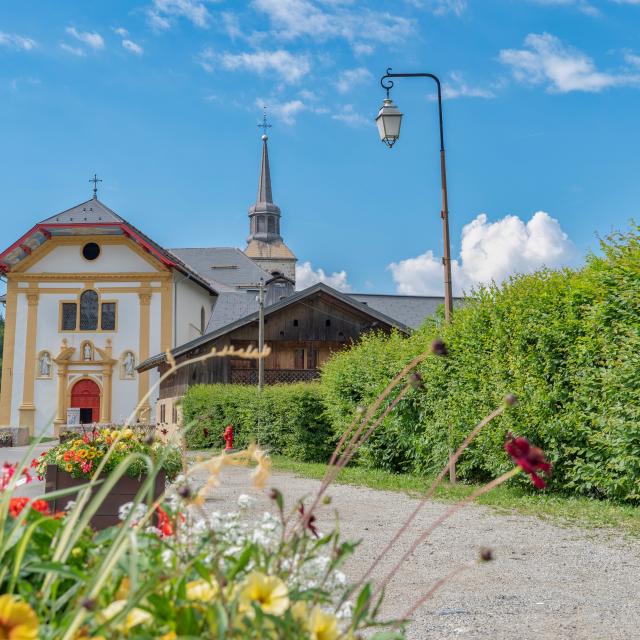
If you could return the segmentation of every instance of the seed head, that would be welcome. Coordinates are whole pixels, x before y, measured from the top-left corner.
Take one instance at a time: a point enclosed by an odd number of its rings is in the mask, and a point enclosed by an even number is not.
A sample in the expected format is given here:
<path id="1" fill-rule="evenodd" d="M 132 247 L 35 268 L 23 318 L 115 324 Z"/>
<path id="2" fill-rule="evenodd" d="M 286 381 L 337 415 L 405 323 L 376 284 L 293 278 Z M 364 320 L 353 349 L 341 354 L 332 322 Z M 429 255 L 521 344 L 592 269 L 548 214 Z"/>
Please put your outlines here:
<path id="1" fill-rule="evenodd" d="M 86 598 L 81 601 L 81 606 L 88 611 L 92 611 L 94 610 L 96 605 L 96 601 L 90 598 Z"/>
<path id="2" fill-rule="evenodd" d="M 144 440 L 146 444 L 150 446 L 154 444 L 155 440 L 155 436 L 151 433 L 150 433 L 146 435 L 145 440 Z"/>
<path id="3" fill-rule="evenodd" d="M 324 505 L 328 505 L 331 504 L 332 500 L 331 496 L 327 496 L 325 495 L 322 500 L 322 504 Z"/>
<path id="4" fill-rule="evenodd" d="M 190 487 L 186 484 L 184 484 L 179 487 L 177 491 L 178 495 L 185 499 L 189 499 L 191 497 L 192 493 Z"/>
<path id="5" fill-rule="evenodd" d="M 507 406 L 511 407 L 516 405 L 518 401 L 518 400 L 515 394 L 509 393 L 504 398 L 504 402 Z"/>
<path id="6" fill-rule="evenodd" d="M 409 377 L 409 382 L 414 389 L 418 390 L 424 388 L 423 380 L 421 374 L 417 372 L 413 372 Z"/>
<path id="7" fill-rule="evenodd" d="M 435 355 L 445 357 L 448 355 L 448 350 L 446 345 L 441 338 L 436 338 L 432 343 L 431 348 L 431 352 Z"/>
<path id="8" fill-rule="evenodd" d="M 356 414 L 360 415 L 364 413 L 365 412 L 365 408 L 361 405 L 358 405 L 355 410 Z"/>
<path id="9" fill-rule="evenodd" d="M 482 547 L 480 550 L 479 554 L 479 558 L 481 562 L 489 562 L 493 560 L 494 560 L 493 550 L 490 548 L 486 547 Z"/>

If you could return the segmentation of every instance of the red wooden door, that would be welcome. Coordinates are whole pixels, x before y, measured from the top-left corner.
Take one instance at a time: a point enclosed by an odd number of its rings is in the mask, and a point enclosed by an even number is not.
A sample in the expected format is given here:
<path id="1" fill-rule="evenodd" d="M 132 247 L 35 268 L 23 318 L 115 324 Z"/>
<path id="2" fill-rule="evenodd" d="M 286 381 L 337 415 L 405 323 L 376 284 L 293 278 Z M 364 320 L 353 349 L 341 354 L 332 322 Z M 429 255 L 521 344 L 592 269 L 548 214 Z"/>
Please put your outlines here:
<path id="1" fill-rule="evenodd" d="M 100 416 L 100 390 L 97 384 L 93 380 L 84 379 L 79 381 L 72 387 L 70 407 L 81 409 L 81 422 L 99 422 Z"/>

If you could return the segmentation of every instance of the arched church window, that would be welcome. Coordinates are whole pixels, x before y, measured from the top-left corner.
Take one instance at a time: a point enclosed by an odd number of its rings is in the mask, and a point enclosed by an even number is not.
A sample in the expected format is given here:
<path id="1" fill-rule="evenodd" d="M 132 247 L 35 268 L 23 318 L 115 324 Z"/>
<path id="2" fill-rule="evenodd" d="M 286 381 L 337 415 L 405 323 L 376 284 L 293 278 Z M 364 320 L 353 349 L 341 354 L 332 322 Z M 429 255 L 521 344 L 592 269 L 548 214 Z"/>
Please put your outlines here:
<path id="1" fill-rule="evenodd" d="M 92 290 L 87 290 L 82 293 L 80 297 L 80 330 L 96 330 L 98 326 L 98 313 L 99 303 L 98 294 Z"/>
<path id="2" fill-rule="evenodd" d="M 266 232 L 266 221 L 264 216 L 259 216 L 258 219 L 258 233 L 262 233 Z"/>
<path id="3" fill-rule="evenodd" d="M 276 233 L 276 230 L 275 219 L 271 217 L 268 220 L 268 232 L 271 233 Z"/>

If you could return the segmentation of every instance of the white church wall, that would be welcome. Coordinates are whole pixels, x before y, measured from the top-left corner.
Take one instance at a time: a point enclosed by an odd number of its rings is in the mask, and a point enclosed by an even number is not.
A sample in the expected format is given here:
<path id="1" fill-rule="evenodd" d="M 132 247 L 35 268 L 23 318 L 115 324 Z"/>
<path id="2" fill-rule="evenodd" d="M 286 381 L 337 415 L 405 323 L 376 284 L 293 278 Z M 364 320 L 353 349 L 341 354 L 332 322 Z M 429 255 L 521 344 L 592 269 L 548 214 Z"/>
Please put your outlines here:
<path id="1" fill-rule="evenodd" d="M 27 309 L 28 307 L 26 294 L 19 292 L 16 297 L 16 319 L 14 349 L 14 359 L 12 367 L 12 391 L 11 414 L 11 425 L 20 426 L 20 418 L 18 408 L 22 401 L 23 393 L 24 371 L 24 365 L 26 342 Z M 8 363 L 3 362 L 3 366 L 8 366 Z"/>
<path id="2" fill-rule="evenodd" d="M 54 436 L 54 426 L 53 422 L 56 416 L 57 400 L 57 369 L 55 364 L 52 364 L 52 375 L 50 379 L 36 379 L 34 391 L 34 403 L 36 407 L 34 429 L 35 427 L 35 435 L 39 435 L 43 433 L 48 436 Z"/>
<path id="3" fill-rule="evenodd" d="M 101 252 L 99 257 L 94 260 L 85 260 L 81 253 L 84 243 L 80 239 L 77 245 L 63 245 L 56 247 L 27 269 L 26 273 L 79 273 L 148 272 L 157 271 L 152 265 L 133 250 L 124 244 L 100 244 Z"/>
<path id="4" fill-rule="evenodd" d="M 176 315 L 174 345 L 177 346 L 201 336 L 201 308 L 205 308 L 205 329 L 210 316 L 213 302 L 213 298 L 208 292 L 198 285 L 188 280 L 181 274 L 174 274 L 175 306 L 175 317 Z"/>

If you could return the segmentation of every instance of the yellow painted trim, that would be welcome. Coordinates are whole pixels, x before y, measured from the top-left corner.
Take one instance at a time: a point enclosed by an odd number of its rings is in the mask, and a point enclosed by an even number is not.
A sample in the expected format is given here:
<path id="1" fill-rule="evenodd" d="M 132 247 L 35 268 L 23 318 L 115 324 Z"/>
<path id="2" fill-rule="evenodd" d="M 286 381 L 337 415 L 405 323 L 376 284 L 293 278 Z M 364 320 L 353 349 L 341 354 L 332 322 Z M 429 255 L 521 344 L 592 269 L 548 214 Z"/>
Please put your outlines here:
<path id="1" fill-rule="evenodd" d="M 95 282 L 108 281 L 114 281 L 118 282 L 127 281 L 133 282 L 137 281 L 144 282 L 171 280 L 171 273 L 125 272 L 103 273 L 91 273 L 80 272 L 76 273 L 18 273 L 14 275 L 16 282 L 57 282 L 61 281 L 70 282 L 82 282 L 90 280 Z"/>
<path id="2" fill-rule="evenodd" d="M 64 246 L 78 246 L 83 261 L 87 261 L 81 253 L 82 247 L 89 242 L 94 242 L 99 245 L 123 245 L 129 248 L 159 272 L 170 272 L 170 268 L 161 263 L 161 262 L 139 246 L 136 242 L 122 235 L 105 236 L 95 235 L 89 235 L 87 236 L 53 236 L 35 250 L 26 258 L 21 261 L 12 268 L 12 273 L 23 273 L 46 256 L 57 247 Z M 95 262 L 100 260 L 100 256 L 96 260 L 87 262 Z"/>
<path id="3" fill-rule="evenodd" d="M 69 333 L 116 333 L 118 329 L 119 316 L 118 309 L 118 300 L 103 299 L 101 295 L 101 290 L 92 287 L 88 287 L 80 291 L 76 296 L 75 301 L 71 298 L 59 300 L 58 323 L 58 332 L 66 334 Z M 81 297 L 85 292 L 90 290 L 95 291 L 98 296 L 98 328 L 94 329 L 80 329 L 80 303 Z M 102 329 L 101 323 L 102 321 L 102 303 L 111 303 L 115 304 L 115 329 Z M 62 322 L 63 317 L 62 308 L 63 304 L 76 304 L 76 319 L 75 323 L 76 329 L 63 329 Z"/>
<path id="4" fill-rule="evenodd" d="M 126 287 L 101 287 L 97 282 L 93 288 L 105 294 L 110 292 L 120 294 L 124 293 L 129 294 L 135 294 L 147 290 L 149 287 L 145 285 Z M 56 287 L 46 288 L 40 287 L 37 291 L 41 294 L 70 294 L 77 295 L 85 289 L 82 285 L 77 287 Z M 163 292 L 163 287 L 150 287 L 152 292 Z"/>
<path id="5" fill-rule="evenodd" d="M 0 394 L 0 426 L 20 426 L 11 424 L 12 382 L 14 365 L 15 337 L 17 302 L 17 293 L 18 289 L 13 279 L 10 274 L 7 279 L 7 291 L 5 325 L 3 348 L 3 355 L 2 376 Z"/>
<path id="6" fill-rule="evenodd" d="M 163 283 L 161 294 L 161 323 L 160 340 L 162 352 L 170 349 L 172 344 L 173 324 L 173 308 L 172 293 L 173 291 L 172 282 L 169 280 Z"/>
<path id="7" fill-rule="evenodd" d="M 150 291 L 142 293 L 139 293 L 140 305 L 140 326 L 139 333 L 140 347 L 139 351 L 140 363 L 150 357 L 150 307 L 152 295 Z M 138 374 L 138 403 L 140 403 L 149 389 L 149 371 L 147 370 Z M 139 407 L 138 418 L 141 420 L 149 417 L 150 409 L 148 402 Z"/>
<path id="8" fill-rule="evenodd" d="M 36 355 L 37 316 L 39 297 L 37 290 L 33 289 L 25 290 L 28 305 L 27 314 L 25 349 L 25 354 L 22 403 L 19 407 L 20 422 L 19 426 L 27 427 L 29 430 L 29 435 L 33 436 L 35 432 L 35 412 L 36 408 L 34 404 L 35 376 L 35 372 L 34 363 Z"/>

